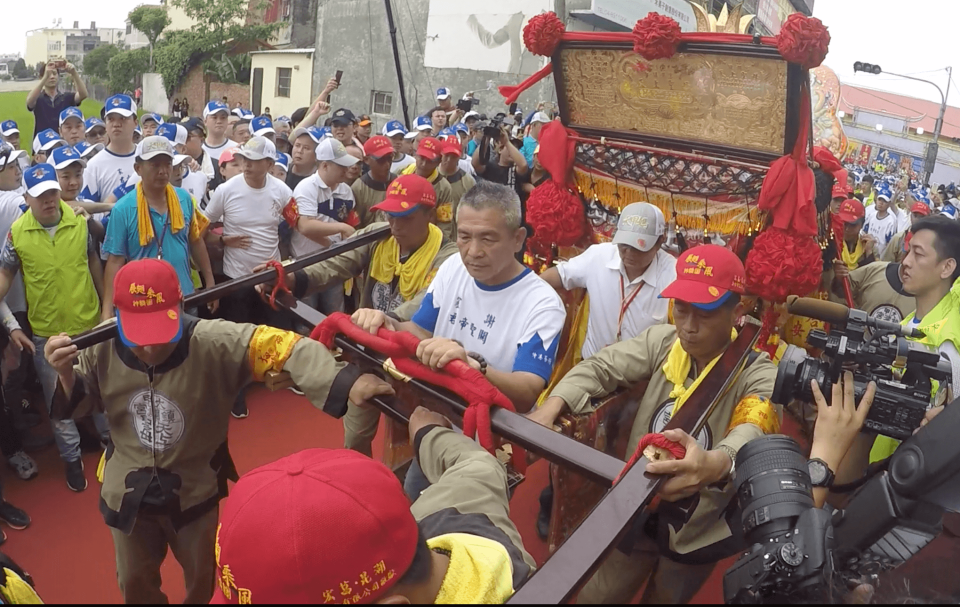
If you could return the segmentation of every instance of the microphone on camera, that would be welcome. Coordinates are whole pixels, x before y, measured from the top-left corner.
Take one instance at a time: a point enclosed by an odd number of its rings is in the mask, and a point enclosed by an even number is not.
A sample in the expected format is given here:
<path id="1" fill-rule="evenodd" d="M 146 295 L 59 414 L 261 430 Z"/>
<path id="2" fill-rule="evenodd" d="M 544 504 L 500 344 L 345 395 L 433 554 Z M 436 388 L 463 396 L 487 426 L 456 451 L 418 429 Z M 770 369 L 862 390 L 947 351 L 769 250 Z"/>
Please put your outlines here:
<path id="1" fill-rule="evenodd" d="M 788 296 L 787 301 L 787 309 L 790 314 L 812 318 L 838 326 L 845 326 L 852 320 L 867 327 L 911 338 L 920 338 L 924 336 L 923 332 L 918 329 L 912 329 L 896 323 L 880 320 L 870 317 L 863 311 L 849 308 L 841 304 L 818 299 L 794 296 Z"/>

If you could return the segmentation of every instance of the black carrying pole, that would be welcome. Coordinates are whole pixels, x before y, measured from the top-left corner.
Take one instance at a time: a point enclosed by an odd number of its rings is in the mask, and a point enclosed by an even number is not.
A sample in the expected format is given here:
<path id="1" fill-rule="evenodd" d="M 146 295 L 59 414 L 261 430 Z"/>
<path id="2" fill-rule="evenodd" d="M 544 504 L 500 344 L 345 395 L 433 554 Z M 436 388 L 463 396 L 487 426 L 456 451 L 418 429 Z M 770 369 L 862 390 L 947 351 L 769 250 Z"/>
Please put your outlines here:
<path id="1" fill-rule="evenodd" d="M 399 86 L 399 90 L 405 125 L 409 128 L 413 126 L 410 121 L 405 89 L 397 40 L 397 29 L 394 21 L 391 3 L 391 0 L 385 0 L 386 13 L 391 41 L 397 77 Z"/>

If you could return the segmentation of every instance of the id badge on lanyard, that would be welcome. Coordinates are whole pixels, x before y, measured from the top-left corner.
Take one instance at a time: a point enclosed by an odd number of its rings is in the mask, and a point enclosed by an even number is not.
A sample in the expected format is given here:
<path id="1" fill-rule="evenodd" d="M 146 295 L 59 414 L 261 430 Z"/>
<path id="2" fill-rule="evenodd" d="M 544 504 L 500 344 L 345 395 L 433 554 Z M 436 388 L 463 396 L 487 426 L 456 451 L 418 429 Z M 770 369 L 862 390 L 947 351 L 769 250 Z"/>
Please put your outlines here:
<path id="1" fill-rule="evenodd" d="M 639 293 L 644 285 L 642 281 L 635 288 L 628 297 L 625 293 L 625 287 L 622 273 L 619 277 L 620 295 L 621 305 L 618 319 L 616 339 L 616 343 L 622 342 L 622 326 L 627 310 Z"/>
<path id="2" fill-rule="evenodd" d="M 163 229 L 159 237 L 154 237 L 157 243 L 158 251 L 157 260 L 163 260 L 162 249 L 162 242 L 170 222 L 169 217 L 169 211 L 167 217 L 163 224 Z"/>

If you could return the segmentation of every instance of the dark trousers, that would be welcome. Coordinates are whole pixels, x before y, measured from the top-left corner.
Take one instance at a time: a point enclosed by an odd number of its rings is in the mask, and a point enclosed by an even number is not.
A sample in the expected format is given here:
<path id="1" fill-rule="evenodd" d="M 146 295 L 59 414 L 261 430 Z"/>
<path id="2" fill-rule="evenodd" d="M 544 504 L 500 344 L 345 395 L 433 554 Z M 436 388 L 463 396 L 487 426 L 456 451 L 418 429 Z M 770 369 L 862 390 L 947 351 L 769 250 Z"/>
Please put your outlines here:
<path id="1" fill-rule="evenodd" d="M 285 330 L 292 330 L 293 324 L 292 320 L 286 312 L 274 310 L 259 295 L 254 288 L 247 288 L 233 293 L 220 300 L 220 314 L 222 318 L 233 322 L 266 325 Z"/>

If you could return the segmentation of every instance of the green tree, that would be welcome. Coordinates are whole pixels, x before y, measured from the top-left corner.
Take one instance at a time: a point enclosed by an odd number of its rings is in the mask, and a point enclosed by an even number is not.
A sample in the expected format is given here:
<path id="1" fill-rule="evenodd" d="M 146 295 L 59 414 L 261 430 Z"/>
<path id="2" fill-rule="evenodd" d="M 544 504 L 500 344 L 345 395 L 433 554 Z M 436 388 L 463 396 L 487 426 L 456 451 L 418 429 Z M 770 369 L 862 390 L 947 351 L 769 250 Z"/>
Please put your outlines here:
<path id="1" fill-rule="evenodd" d="M 23 58 L 18 58 L 18 59 L 13 69 L 13 74 L 14 78 L 26 78 L 30 77 L 31 73 L 28 67 L 27 67 Z"/>
<path id="2" fill-rule="evenodd" d="M 165 28 L 170 25 L 171 21 L 165 8 L 157 6 L 153 6 L 141 5 L 129 13 L 128 18 L 131 25 L 143 33 L 148 38 L 150 51 L 149 62 L 149 68 L 152 73 L 154 67 L 154 48 Z"/>
<path id="3" fill-rule="evenodd" d="M 109 60 L 108 66 L 109 72 L 109 80 L 108 87 L 115 93 L 121 93 L 134 90 L 138 86 L 141 75 L 149 70 L 149 49 L 142 48 L 134 50 L 122 51 Z"/>
<path id="4" fill-rule="evenodd" d="M 84 56 L 83 69 L 86 74 L 96 78 L 104 82 L 108 81 L 110 77 L 109 68 L 109 63 L 111 59 L 122 51 L 117 45 L 110 44 L 100 46 L 89 52 Z"/>

